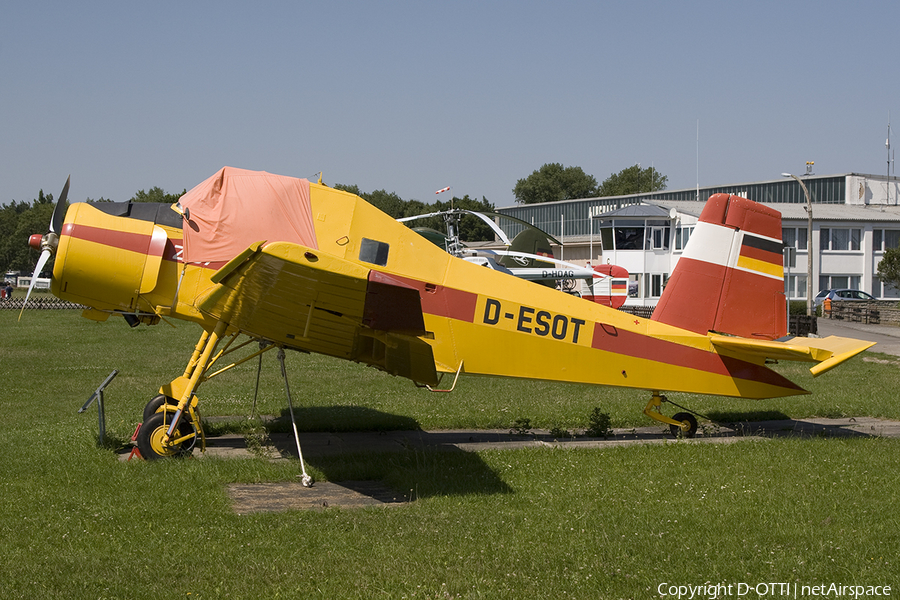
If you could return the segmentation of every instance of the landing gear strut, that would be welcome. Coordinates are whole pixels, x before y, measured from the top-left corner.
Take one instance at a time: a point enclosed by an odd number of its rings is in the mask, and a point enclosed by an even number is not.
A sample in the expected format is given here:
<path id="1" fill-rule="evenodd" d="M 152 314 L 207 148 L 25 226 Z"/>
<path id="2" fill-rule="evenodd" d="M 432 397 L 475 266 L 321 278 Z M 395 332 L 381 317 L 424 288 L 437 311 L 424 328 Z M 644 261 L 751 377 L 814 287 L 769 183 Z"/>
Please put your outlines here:
<path id="1" fill-rule="evenodd" d="M 653 419 L 662 423 L 669 425 L 672 435 L 676 437 L 691 438 L 695 435 L 698 427 L 697 420 L 692 414 L 685 412 L 675 414 L 671 419 L 661 413 L 661 406 L 663 402 L 667 402 L 667 398 L 659 393 L 658 391 L 654 391 L 650 400 L 644 410 L 644 414 Z"/>
<path id="2" fill-rule="evenodd" d="M 241 332 L 237 331 L 231 334 L 223 350 L 214 355 L 216 347 L 228 328 L 228 324 L 221 320 L 212 331 L 204 331 L 182 376 L 161 387 L 159 395 L 150 400 L 144 409 L 143 422 L 137 434 L 137 444 L 142 456 L 147 460 L 188 455 L 192 452 L 198 438 L 201 442 L 201 450 L 205 450 L 205 437 L 197 408 L 198 399 L 195 393 L 198 386 L 203 382 L 238 365 L 277 347 L 279 361 L 284 382 L 302 473 L 301 482 L 306 487 L 311 487 L 315 481 L 305 470 L 284 361 L 285 357 L 284 349 L 268 342 L 252 339 L 230 349 L 232 343 Z M 235 351 L 255 341 L 259 343 L 258 351 L 213 373 L 207 374 L 214 363 L 225 354 Z"/>

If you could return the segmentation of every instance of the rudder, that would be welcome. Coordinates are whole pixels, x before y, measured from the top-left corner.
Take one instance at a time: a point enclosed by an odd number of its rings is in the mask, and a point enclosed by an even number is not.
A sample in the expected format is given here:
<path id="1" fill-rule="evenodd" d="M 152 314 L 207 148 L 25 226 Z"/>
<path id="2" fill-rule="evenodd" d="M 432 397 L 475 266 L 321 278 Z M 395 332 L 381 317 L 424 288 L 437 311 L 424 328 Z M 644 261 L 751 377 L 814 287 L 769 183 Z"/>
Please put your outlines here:
<path id="1" fill-rule="evenodd" d="M 653 315 L 653 320 L 703 334 L 712 331 L 756 339 L 778 339 L 786 334 L 786 302 L 784 288 L 780 213 L 748 199 L 724 194 L 715 194 L 708 200 L 692 235 L 668 282 Z"/>

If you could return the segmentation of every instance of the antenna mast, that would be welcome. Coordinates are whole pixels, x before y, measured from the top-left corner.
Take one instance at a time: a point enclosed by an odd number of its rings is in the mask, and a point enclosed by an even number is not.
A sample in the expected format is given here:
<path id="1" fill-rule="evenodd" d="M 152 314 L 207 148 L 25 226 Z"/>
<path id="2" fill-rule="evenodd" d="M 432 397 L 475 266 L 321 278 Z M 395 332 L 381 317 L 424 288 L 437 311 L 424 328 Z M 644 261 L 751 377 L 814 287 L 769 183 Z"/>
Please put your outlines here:
<path id="1" fill-rule="evenodd" d="M 697 119 L 696 154 L 696 200 L 699 201 L 699 138 L 699 119 Z"/>
<path id="2" fill-rule="evenodd" d="M 889 110 L 888 119 L 886 145 L 887 158 L 886 185 L 886 204 L 890 205 L 890 190 L 891 184 L 890 180 L 891 164 L 891 153 L 890 136 L 891 132 L 890 117 L 890 112 Z"/>

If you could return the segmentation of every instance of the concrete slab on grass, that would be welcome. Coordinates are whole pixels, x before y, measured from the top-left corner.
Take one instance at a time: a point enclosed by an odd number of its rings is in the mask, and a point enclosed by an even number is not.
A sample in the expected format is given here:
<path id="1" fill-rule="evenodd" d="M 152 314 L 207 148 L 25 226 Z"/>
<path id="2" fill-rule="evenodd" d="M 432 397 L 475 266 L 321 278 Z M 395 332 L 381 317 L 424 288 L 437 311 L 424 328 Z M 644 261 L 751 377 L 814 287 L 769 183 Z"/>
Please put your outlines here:
<path id="1" fill-rule="evenodd" d="M 323 510 L 331 508 L 349 509 L 376 506 L 399 506 L 407 503 L 406 499 L 378 482 L 366 481 L 344 482 L 317 482 L 310 488 L 306 488 L 298 481 L 251 484 L 228 484 L 227 493 L 231 500 L 234 512 L 238 514 L 249 514 L 263 512 L 277 512 L 289 510 Z"/>

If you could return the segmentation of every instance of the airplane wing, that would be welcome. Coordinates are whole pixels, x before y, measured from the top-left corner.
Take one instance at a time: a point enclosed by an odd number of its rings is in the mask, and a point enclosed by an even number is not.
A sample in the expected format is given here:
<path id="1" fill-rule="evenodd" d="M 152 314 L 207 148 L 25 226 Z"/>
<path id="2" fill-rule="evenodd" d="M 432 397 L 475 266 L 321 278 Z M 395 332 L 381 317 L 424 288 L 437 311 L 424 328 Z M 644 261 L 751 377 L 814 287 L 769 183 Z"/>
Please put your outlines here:
<path id="1" fill-rule="evenodd" d="M 418 291 L 385 274 L 315 249 L 288 242 L 258 243 L 252 245 L 212 275 L 213 287 L 198 296 L 196 307 L 200 312 L 216 320 L 224 320 L 232 327 L 252 337 L 263 338 L 294 349 L 321 353 L 374 366 L 390 373 L 433 385 L 438 382 L 431 346 L 419 337 L 427 335 Z"/>
<path id="2" fill-rule="evenodd" d="M 759 340 L 721 335 L 711 335 L 710 340 L 714 347 L 742 354 L 749 354 L 763 359 L 786 360 L 818 363 L 809 370 L 816 377 L 874 345 L 873 342 L 831 336 L 824 338 L 805 338 L 795 337 L 783 342 Z"/>

